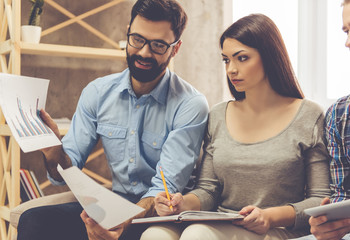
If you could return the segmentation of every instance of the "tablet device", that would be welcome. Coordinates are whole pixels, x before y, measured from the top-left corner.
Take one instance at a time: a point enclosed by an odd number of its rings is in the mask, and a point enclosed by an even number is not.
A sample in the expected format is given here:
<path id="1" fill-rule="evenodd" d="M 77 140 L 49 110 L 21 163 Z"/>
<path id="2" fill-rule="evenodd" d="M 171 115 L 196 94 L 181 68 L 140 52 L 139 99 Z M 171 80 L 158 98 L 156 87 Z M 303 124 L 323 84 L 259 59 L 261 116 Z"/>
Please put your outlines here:
<path id="1" fill-rule="evenodd" d="M 328 220 L 330 221 L 335 220 L 347 218 L 350 218 L 350 200 L 346 200 L 344 201 L 339 202 L 335 203 L 332 203 L 325 205 L 315 207 L 306 209 L 303 211 L 307 214 L 311 216 L 318 217 L 316 216 L 326 215 Z"/>

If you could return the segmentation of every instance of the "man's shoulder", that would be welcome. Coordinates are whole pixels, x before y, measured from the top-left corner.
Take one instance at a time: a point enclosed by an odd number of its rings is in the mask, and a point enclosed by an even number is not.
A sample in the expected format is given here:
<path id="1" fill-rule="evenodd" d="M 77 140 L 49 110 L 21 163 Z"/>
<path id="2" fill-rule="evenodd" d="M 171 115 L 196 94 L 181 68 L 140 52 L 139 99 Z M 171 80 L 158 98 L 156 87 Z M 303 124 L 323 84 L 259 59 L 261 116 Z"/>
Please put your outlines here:
<path id="1" fill-rule="evenodd" d="M 92 86 L 99 89 L 103 89 L 107 87 L 108 90 L 114 86 L 118 86 L 122 83 L 124 79 L 128 77 L 128 69 L 124 70 L 124 71 L 107 75 L 102 77 L 100 77 L 94 80 L 88 84 L 88 87 L 92 87 Z"/>
<path id="2" fill-rule="evenodd" d="M 172 72 L 171 72 L 170 76 L 169 93 L 168 91 L 169 97 L 173 97 L 176 96 L 182 99 L 186 99 L 191 98 L 198 96 L 205 98 L 203 94 L 200 92 L 192 85 L 182 78 L 176 74 Z"/>
<path id="3" fill-rule="evenodd" d="M 340 98 L 328 108 L 327 112 L 327 116 L 334 115 L 339 116 L 344 114 L 348 112 L 349 111 L 350 101 L 350 95 L 348 95 Z"/>

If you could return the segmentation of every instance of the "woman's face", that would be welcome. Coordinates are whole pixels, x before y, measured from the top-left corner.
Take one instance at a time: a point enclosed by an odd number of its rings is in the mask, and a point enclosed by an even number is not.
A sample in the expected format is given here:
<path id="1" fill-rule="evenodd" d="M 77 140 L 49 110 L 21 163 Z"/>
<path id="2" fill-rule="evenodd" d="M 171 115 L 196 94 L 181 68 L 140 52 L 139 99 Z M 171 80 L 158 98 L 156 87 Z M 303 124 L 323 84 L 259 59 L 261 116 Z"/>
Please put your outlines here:
<path id="1" fill-rule="evenodd" d="M 264 70 L 261 58 L 259 52 L 255 49 L 247 46 L 236 40 L 231 38 L 226 38 L 223 43 L 222 54 L 222 58 L 225 64 L 226 70 L 227 75 L 235 88 L 239 92 L 248 91 L 252 89 L 257 88 L 262 84 L 266 84 L 267 80 Z"/>
<path id="2" fill-rule="evenodd" d="M 347 35 L 347 37 L 345 45 L 347 47 L 350 49 L 350 32 L 349 34 L 350 26 L 350 3 L 348 3 L 344 5 L 343 10 L 343 30 Z"/>

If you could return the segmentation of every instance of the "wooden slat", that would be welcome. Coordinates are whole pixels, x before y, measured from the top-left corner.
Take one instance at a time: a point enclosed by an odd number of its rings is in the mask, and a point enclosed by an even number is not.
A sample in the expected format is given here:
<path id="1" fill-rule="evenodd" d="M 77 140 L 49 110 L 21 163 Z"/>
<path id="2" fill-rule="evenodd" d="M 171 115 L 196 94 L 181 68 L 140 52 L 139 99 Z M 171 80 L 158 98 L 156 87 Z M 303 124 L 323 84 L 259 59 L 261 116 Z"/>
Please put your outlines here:
<path id="1" fill-rule="evenodd" d="M 5 55 L 0 55 L 0 72 L 4 73 L 8 73 L 7 66 L 7 60 Z"/>
<path id="2" fill-rule="evenodd" d="M 5 3 L 5 14 L 7 18 L 8 22 L 8 27 L 10 38 L 13 39 L 13 21 L 12 23 L 13 19 L 12 8 L 10 4 Z"/>
<path id="3" fill-rule="evenodd" d="M 82 171 L 89 176 L 102 183 L 105 184 L 111 185 L 112 183 L 111 181 L 93 172 L 86 168 L 83 168 Z"/>
<path id="4" fill-rule="evenodd" d="M 6 225 L 4 220 L 0 217 L 0 239 L 3 239 L 7 240 L 6 236 L 7 234 L 7 230 Z"/>
<path id="5" fill-rule="evenodd" d="M 39 185 L 40 189 L 43 189 L 49 186 L 50 184 L 51 186 L 51 182 L 48 180 L 46 180 L 46 181 L 40 184 Z"/>
<path id="6" fill-rule="evenodd" d="M 5 159 L 7 159 L 7 150 L 6 141 L 5 137 L 0 137 L 0 177 L 0 206 L 2 206 L 5 204 L 6 196 L 7 192 L 6 194 L 5 178 L 4 175 L 5 175 L 4 171 Z"/>
<path id="7" fill-rule="evenodd" d="M 104 153 L 104 149 L 102 148 L 101 148 L 97 150 L 91 154 L 89 156 L 86 162 L 86 163 L 98 157 Z"/>
<path id="8" fill-rule="evenodd" d="M 8 190 L 9 206 L 11 209 L 14 208 L 20 204 L 20 176 L 19 172 L 20 168 L 20 149 L 18 144 L 14 137 L 10 137 L 11 151 L 10 163 L 11 165 L 11 177 L 10 182 L 11 180 L 10 189 Z"/>
<path id="9" fill-rule="evenodd" d="M 2 13 L 0 17 L 1 21 L 0 36 L 0 41 L 5 41 L 7 36 L 7 19 L 5 14 L 3 14 L 3 11 L 1 11 Z M 3 6 L 1 6 L 0 9 L 3 10 Z"/>
<path id="10" fill-rule="evenodd" d="M 10 212 L 9 208 L 4 206 L 0 206 L 0 218 L 3 218 L 7 220 L 8 222 L 10 218 Z"/>
<path id="11" fill-rule="evenodd" d="M 11 41 L 9 40 L 5 41 L 0 43 L 0 53 L 1 55 L 8 54 L 11 52 Z"/>
<path id="12" fill-rule="evenodd" d="M 45 44 L 42 43 L 38 44 L 27 43 L 21 42 L 20 45 L 23 54 L 43 55 L 56 56 L 72 57 L 79 58 L 83 58 L 106 59 L 125 59 L 126 55 L 124 50 L 119 50 L 113 49 L 84 47 L 74 46 L 63 45 Z"/>
<path id="13" fill-rule="evenodd" d="M 11 54 L 11 69 L 10 73 L 18 75 L 22 74 L 21 73 L 21 50 L 19 45 L 20 43 L 20 33 L 21 17 L 21 13 L 20 0 L 17 0 L 12 2 L 12 12 L 13 10 L 12 19 L 12 26 L 13 34 L 11 38 L 13 44 Z M 10 29 L 10 24 L 9 27 Z"/>
<path id="14" fill-rule="evenodd" d="M 0 0 L 0 16 L 1 18 L 4 14 L 4 0 Z"/>
<path id="15" fill-rule="evenodd" d="M 8 125 L 2 124 L 0 124 L 0 136 L 9 136 L 13 135 L 11 133 L 11 131 Z"/>
<path id="16" fill-rule="evenodd" d="M 75 16 L 71 13 L 51 0 L 47 0 L 46 2 L 51 5 L 58 10 L 67 16 L 72 18 L 62 23 L 55 26 L 53 30 L 47 30 L 43 31 L 43 35 L 57 30 L 67 26 L 73 23 L 77 22 L 81 22 L 81 20 L 95 14 L 111 7 L 118 4 L 123 1 L 126 1 L 124 0 L 115 0 L 107 3 L 101 6 L 91 10 L 85 13 L 78 16 Z"/>
<path id="17" fill-rule="evenodd" d="M 117 49 L 120 49 L 119 44 L 117 43 L 107 36 L 82 20 L 79 19 L 75 21 L 90 32 Z M 76 19 L 78 17 L 73 14 L 52 0 L 46 0 L 47 3 L 63 14 L 72 19 Z M 47 29 L 42 32 L 41 36 L 43 36 L 47 35 L 64 27 L 65 27 L 64 24 L 59 24 L 55 26 Z M 113 1 L 102 6 L 104 6 L 108 7 L 108 8 L 120 3 L 121 1 L 119 0 L 117 1 Z M 105 9 L 101 9 L 101 11 L 103 10 Z M 121 0 L 124 1 L 126 0 Z"/>

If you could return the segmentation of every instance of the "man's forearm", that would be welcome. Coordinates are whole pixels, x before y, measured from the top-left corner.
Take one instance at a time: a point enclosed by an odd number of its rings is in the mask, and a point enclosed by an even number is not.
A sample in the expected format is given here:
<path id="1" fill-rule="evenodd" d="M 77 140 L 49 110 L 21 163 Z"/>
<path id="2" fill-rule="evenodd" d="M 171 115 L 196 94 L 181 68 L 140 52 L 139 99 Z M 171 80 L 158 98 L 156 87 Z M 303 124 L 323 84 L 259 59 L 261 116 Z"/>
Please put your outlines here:
<path id="1" fill-rule="evenodd" d="M 49 149 L 42 151 L 44 159 L 45 166 L 47 170 L 51 177 L 57 181 L 63 181 L 63 180 L 60 174 L 58 173 L 57 169 L 57 165 L 60 164 L 60 166 L 64 169 L 68 168 L 72 166 L 72 162 L 68 156 L 63 150 L 62 146 L 54 146 L 56 147 L 52 147 Z"/>

